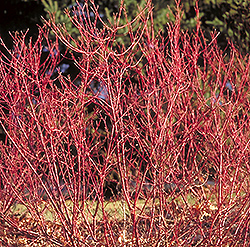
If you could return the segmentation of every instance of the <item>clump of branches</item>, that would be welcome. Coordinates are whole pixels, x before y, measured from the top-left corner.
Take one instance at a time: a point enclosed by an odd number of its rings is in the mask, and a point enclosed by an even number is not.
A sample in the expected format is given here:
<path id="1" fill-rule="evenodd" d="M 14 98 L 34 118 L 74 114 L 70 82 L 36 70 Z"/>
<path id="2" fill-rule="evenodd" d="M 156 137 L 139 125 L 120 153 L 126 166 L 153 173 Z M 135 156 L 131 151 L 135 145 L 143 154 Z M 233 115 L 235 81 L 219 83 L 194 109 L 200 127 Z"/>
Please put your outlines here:
<path id="1" fill-rule="evenodd" d="M 44 244 L 54 246 L 96 246 L 100 244 L 107 246 L 199 246 L 223 246 L 228 243 L 246 247 L 249 243 L 249 176 L 249 144 L 250 140 L 249 115 L 249 56 L 243 57 L 231 43 L 231 54 L 225 54 L 218 47 L 216 41 L 219 34 L 211 33 L 211 42 L 207 44 L 199 25 L 199 11 L 196 7 L 197 21 L 196 31 L 190 35 L 180 29 L 181 10 L 178 4 L 174 23 L 169 23 L 167 38 L 153 31 L 152 5 L 149 0 L 133 21 L 120 27 L 119 21 L 126 8 L 122 5 L 110 25 L 102 21 L 94 2 L 88 2 L 74 9 L 74 14 L 67 13 L 80 34 L 77 39 L 70 36 L 64 27 L 56 25 L 52 18 L 46 25 L 56 34 L 57 39 L 52 43 L 48 37 L 48 27 L 43 27 L 37 40 L 25 44 L 25 34 L 13 37 L 14 47 L 0 56 L 0 123 L 4 137 L 0 144 L 0 217 L 2 244 Z M 66 46 L 80 72 L 74 80 L 60 72 L 59 64 L 61 58 L 59 40 Z M 127 47 L 117 43 L 117 31 L 126 27 L 131 44 Z M 42 53 L 46 47 L 46 56 Z"/>

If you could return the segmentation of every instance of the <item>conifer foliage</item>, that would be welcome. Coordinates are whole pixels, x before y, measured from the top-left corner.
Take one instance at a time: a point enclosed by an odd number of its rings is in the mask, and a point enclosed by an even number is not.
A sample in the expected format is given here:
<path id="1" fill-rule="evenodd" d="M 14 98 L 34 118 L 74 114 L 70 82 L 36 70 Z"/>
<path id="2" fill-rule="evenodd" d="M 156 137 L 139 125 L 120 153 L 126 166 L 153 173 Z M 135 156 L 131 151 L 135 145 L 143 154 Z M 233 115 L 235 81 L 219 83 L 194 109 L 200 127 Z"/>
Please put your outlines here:
<path id="1" fill-rule="evenodd" d="M 145 4 L 133 21 L 120 25 L 120 15 L 126 14 L 123 4 L 109 25 L 102 20 L 94 3 L 86 1 L 85 5 L 79 5 L 69 17 L 75 27 L 79 30 L 80 36 L 76 38 L 69 34 L 66 28 L 55 23 L 53 18 L 41 28 L 37 39 L 25 42 L 25 34 L 13 36 L 14 48 L 9 50 L 2 42 L 5 50 L 0 59 L 0 124 L 3 130 L 0 146 L 0 233 L 2 245 L 19 246 L 221 246 L 249 246 L 249 199 L 250 195 L 249 152 L 250 134 L 249 117 L 250 107 L 249 103 L 250 63 L 249 55 L 243 57 L 230 42 L 230 56 L 225 55 L 217 44 L 218 33 L 211 33 L 211 42 L 207 42 L 199 26 L 199 11 L 196 7 L 197 23 L 195 31 L 190 35 L 180 29 L 181 9 L 177 3 L 174 23 L 168 23 L 167 36 L 154 32 L 153 9 L 150 0 Z M 60 50 L 59 41 L 66 46 L 73 62 L 79 68 L 79 74 L 74 78 L 62 74 L 60 64 L 63 55 Z M 126 36 L 131 40 L 127 47 L 117 41 L 119 29 L 127 29 Z M 48 36 L 51 29 L 57 38 L 52 43 Z"/>

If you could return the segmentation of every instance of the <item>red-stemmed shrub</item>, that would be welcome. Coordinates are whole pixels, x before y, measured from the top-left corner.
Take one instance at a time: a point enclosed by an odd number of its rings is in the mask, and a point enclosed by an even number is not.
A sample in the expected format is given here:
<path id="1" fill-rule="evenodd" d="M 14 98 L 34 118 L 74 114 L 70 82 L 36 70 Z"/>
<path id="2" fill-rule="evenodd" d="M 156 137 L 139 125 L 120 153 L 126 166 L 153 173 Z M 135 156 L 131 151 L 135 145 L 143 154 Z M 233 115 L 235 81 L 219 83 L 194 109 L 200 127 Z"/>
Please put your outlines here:
<path id="1" fill-rule="evenodd" d="M 25 35 L 15 36 L 13 50 L 6 49 L 8 55 L 1 54 L 0 67 L 0 122 L 5 138 L 0 144 L 0 175 L 1 179 L 0 212 L 2 244 L 16 245 L 69 246 L 249 246 L 249 201 L 250 197 L 249 150 L 250 135 L 249 120 L 249 67 L 250 63 L 249 56 L 243 58 L 230 42 L 231 54 L 225 54 L 218 47 L 216 41 L 218 34 L 212 32 L 210 41 L 205 40 L 199 24 L 197 8 L 197 29 L 191 34 L 180 30 L 181 11 L 177 3 L 175 23 L 169 23 L 166 35 L 154 33 L 151 2 L 147 3 L 134 21 L 119 27 L 119 17 L 125 11 L 122 5 L 112 24 L 107 24 L 102 21 L 95 6 L 92 2 L 76 8 L 74 14 L 68 14 L 81 34 L 77 39 L 71 37 L 63 27 L 56 26 L 52 18 L 47 24 L 58 37 L 52 42 L 45 27 L 41 28 L 38 40 L 25 42 Z M 80 72 L 75 80 L 60 73 L 59 67 L 61 56 L 58 39 L 66 46 Z M 132 43 L 127 48 L 117 42 L 117 31 L 125 27 Z M 44 47 L 47 53 L 44 59 Z"/>

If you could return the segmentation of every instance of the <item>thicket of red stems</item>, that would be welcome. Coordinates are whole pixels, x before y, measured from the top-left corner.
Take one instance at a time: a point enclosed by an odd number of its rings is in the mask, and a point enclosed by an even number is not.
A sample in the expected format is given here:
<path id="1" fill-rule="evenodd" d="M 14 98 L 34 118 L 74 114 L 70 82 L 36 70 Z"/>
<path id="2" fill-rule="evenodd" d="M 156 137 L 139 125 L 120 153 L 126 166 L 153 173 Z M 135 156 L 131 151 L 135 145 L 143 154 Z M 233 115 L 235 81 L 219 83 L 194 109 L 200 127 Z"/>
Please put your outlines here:
<path id="1" fill-rule="evenodd" d="M 1 232 L 12 232 L 12 238 L 19 236 L 25 237 L 30 245 L 44 241 L 48 245 L 63 246 L 96 246 L 100 244 L 107 246 L 187 246 L 195 245 L 204 246 L 249 246 L 249 210 L 250 190 L 249 143 L 250 139 L 249 116 L 250 109 L 249 100 L 249 56 L 242 57 L 233 45 L 229 44 L 231 52 L 226 54 L 218 48 L 216 41 L 218 34 L 212 33 L 210 41 L 205 40 L 197 22 L 197 28 L 191 35 L 180 30 L 181 11 L 177 5 L 176 23 L 168 23 L 167 34 L 155 34 L 153 30 L 152 9 L 150 3 L 138 14 L 137 19 L 123 27 L 119 27 L 119 16 L 125 13 L 122 6 L 113 24 L 105 24 L 101 19 L 94 4 L 91 8 L 87 4 L 77 8 L 71 19 L 82 35 L 75 40 L 63 28 L 56 26 L 52 19 L 47 25 L 53 30 L 57 38 L 52 42 L 48 37 L 48 28 L 42 27 L 37 41 L 25 42 L 25 35 L 13 36 L 14 48 L 1 55 L 0 66 L 0 122 L 6 138 L 0 143 L 0 169 L 1 175 L 0 206 Z M 72 52 L 72 58 L 80 71 L 77 79 L 80 84 L 59 73 L 56 78 L 52 74 L 58 67 L 61 57 L 58 39 Z M 132 43 L 127 47 L 118 44 L 116 32 L 125 27 Z M 12 212 L 14 207 L 21 204 L 25 205 L 27 211 L 24 217 Z M 43 57 L 43 47 L 47 49 L 47 57 Z M 53 217 L 49 220 L 47 215 L 50 210 Z M 29 218 L 30 225 L 22 223 Z M 7 243 L 7 238 L 3 238 L 2 243 Z M 105 195 L 109 189 L 110 196 Z M 93 82 L 97 85 L 94 91 Z M 94 19 L 90 12 L 95 14 Z M 116 205 L 111 208 L 107 205 Z"/>

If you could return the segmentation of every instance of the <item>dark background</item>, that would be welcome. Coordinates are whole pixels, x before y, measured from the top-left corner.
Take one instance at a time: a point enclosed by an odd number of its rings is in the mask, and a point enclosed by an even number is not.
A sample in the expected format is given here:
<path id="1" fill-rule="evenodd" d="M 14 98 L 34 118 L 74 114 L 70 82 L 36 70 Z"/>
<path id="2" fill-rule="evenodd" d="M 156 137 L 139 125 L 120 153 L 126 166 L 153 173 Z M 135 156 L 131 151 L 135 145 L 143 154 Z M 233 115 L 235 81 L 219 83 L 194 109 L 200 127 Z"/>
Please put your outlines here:
<path id="1" fill-rule="evenodd" d="M 199 8 L 201 20 L 201 28 L 208 33 L 216 29 L 220 34 L 218 41 L 219 46 L 224 50 L 230 38 L 233 42 L 242 53 L 249 54 L 250 40 L 250 0 L 199 0 Z M 49 0 L 1 0 L 0 15 L 0 36 L 9 48 L 12 44 L 9 32 L 19 31 L 25 31 L 29 28 L 28 36 L 36 36 L 38 32 L 37 25 L 42 25 L 41 16 L 49 18 L 47 11 L 52 12 L 56 9 L 57 14 L 56 23 L 66 22 L 65 15 L 63 12 L 64 8 L 74 5 L 75 0 L 52 0 L 50 3 Z M 155 26 L 158 26 L 164 29 L 164 24 L 167 22 L 166 15 L 169 12 L 168 5 L 174 10 L 175 4 L 175 0 L 152 0 L 154 5 Z M 181 0 L 184 13 L 182 21 L 182 28 L 190 30 L 194 29 L 196 21 L 194 8 L 195 4 L 195 0 Z M 117 11 L 119 4 L 119 0 L 95 0 L 95 3 L 99 5 L 99 9 L 105 16 L 109 15 L 112 16 L 112 13 Z M 128 15 L 132 18 L 136 13 L 137 9 L 137 4 L 143 1 L 131 0 L 125 0 L 126 7 L 128 11 Z M 80 0 L 79 2 L 85 2 Z"/>
<path id="2" fill-rule="evenodd" d="M 2 0 L 0 10 L 0 33 L 1 37 L 9 48 L 12 44 L 11 39 L 9 32 L 20 31 L 24 31 L 29 28 L 28 36 L 34 36 L 34 37 L 38 34 L 38 30 L 37 25 L 42 25 L 41 16 L 45 16 L 46 14 L 44 7 L 41 1 L 39 0 L 21 1 L 23 0 Z"/>

